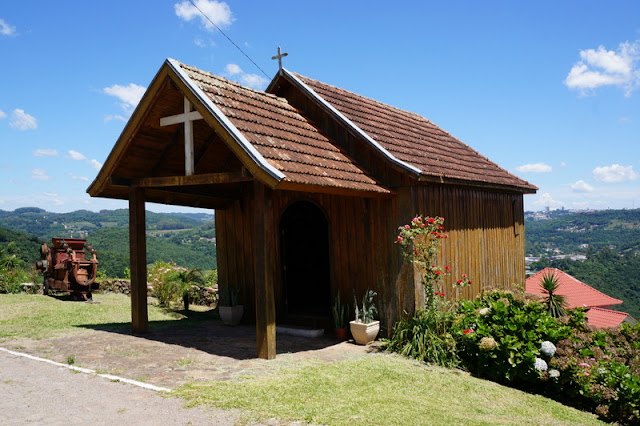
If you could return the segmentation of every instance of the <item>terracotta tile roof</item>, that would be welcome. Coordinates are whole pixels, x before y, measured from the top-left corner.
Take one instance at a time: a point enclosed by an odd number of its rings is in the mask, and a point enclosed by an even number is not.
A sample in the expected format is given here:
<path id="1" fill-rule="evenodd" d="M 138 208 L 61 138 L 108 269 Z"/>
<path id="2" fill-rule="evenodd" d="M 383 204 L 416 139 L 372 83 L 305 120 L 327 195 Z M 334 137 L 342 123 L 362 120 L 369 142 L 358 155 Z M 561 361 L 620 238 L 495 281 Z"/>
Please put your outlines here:
<path id="1" fill-rule="evenodd" d="M 634 323 L 637 321 L 627 313 L 615 311 L 608 309 L 593 307 L 586 314 L 587 319 L 589 324 L 598 328 L 615 327 L 621 325 L 626 320 Z"/>
<path id="2" fill-rule="evenodd" d="M 557 294 L 565 296 L 569 308 L 584 307 L 588 308 L 610 306 L 624 303 L 623 301 L 609 296 L 582 282 L 570 275 L 556 268 L 546 268 L 526 279 L 525 288 L 526 293 L 538 295 L 545 295 L 540 285 L 543 277 L 550 273 L 555 275 L 558 279 L 559 283 Z"/>
<path id="3" fill-rule="evenodd" d="M 512 186 L 527 192 L 534 192 L 538 188 L 503 169 L 427 119 L 419 115 L 402 110 L 353 93 L 300 75 L 293 74 L 300 80 L 367 134 L 396 158 L 421 170 L 423 175 L 441 178 L 447 178 L 471 182 Z"/>
<path id="4" fill-rule="evenodd" d="M 285 99 L 264 92 L 251 89 L 190 66 L 178 63 L 194 84 L 198 86 L 267 161 L 286 176 L 285 180 L 295 183 L 324 186 L 330 186 L 347 189 L 385 193 L 391 192 L 367 174 L 354 160 L 349 157 L 331 140 L 320 131 L 313 122 L 304 116 Z"/>

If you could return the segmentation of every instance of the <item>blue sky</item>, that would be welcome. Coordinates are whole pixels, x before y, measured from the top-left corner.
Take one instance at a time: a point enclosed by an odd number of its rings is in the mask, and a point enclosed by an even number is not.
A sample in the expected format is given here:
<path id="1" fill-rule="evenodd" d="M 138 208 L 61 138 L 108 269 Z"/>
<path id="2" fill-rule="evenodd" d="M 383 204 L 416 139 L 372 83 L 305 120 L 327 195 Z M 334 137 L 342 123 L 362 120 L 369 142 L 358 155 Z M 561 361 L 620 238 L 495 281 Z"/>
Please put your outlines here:
<path id="1" fill-rule="evenodd" d="M 90 198 L 85 192 L 108 155 L 140 97 L 167 56 L 262 90 L 277 70 L 277 62 L 270 60 L 279 45 L 290 55 L 283 60 L 287 69 L 425 116 L 490 159 L 540 188 L 537 194 L 525 196 L 525 209 L 640 208 L 640 1 L 432 2 L 322 1 L 195 1 L 268 76 L 264 75 L 220 33 L 197 14 L 188 1 L 147 0 L 99 2 L 26 0 L 0 3 L 0 210 L 34 206 L 57 212 L 124 208 L 125 202 Z M 147 205 L 152 211 L 178 211 L 176 206 Z"/>

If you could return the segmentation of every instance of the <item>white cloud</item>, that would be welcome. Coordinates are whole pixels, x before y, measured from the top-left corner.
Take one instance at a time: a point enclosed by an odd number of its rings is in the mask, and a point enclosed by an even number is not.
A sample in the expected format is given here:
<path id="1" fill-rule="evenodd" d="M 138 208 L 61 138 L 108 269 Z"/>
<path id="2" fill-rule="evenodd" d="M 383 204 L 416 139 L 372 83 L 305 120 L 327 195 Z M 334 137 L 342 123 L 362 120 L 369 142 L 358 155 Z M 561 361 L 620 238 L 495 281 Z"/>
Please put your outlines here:
<path id="1" fill-rule="evenodd" d="M 261 89 L 268 83 L 267 79 L 259 75 L 255 74 L 246 74 L 246 73 L 240 76 L 241 83 L 252 88 L 257 89 Z"/>
<path id="2" fill-rule="evenodd" d="M 222 27 L 228 27 L 234 20 L 230 7 L 224 2 L 220 2 L 213 0 L 195 0 L 195 6 L 188 1 L 181 2 L 174 5 L 176 15 L 180 18 L 186 21 L 190 21 L 195 18 L 199 18 L 202 25 L 209 31 L 213 31 L 215 26 Z"/>
<path id="3" fill-rule="evenodd" d="M 606 50 L 602 45 L 595 49 L 589 49 L 580 51 L 581 60 L 573 66 L 565 80 L 567 87 L 578 90 L 584 96 L 599 87 L 609 85 L 621 87 L 627 97 L 640 85 L 640 70 L 637 66 L 640 55 L 640 40 L 633 43 L 625 42 L 620 44 L 616 51 Z"/>
<path id="4" fill-rule="evenodd" d="M 37 180 L 41 180 L 45 181 L 50 179 L 50 178 L 45 170 L 36 168 L 37 169 L 31 169 L 31 178 Z"/>
<path id="5" fill-rule="evenodd" d="M 561 167 L 566 167 L 567 163 L 566 165 L 566 162 L 562 161 L 560 164 Z"/>
<path id="6" fill-rule="evenodd" d="M 229 63 L 231 64 L 227 64 L 225 68 L 225 72 L 229 75 L 235 75 L 241 73 L 242 73 L 242 69 L 236 64 Z"/>
<path id="7" fill-rule="evenodd" d="M 94 169 L 96 170 L 100 170 L 102 168 L 103 164 L 94 159 L 93 159 L 89 161 L 90 166 Z"/>
<path id="8" fill-rule="evenodd" d="M 4 111 L 0 110 L 0 119 L 3 119 L 7 117 L 7 115 Z"/>
<path id="9" fill-rule="evenodd" d="M 125 122 L 127 122 L 127 120 L 124 116 L 120 115 L 105 115 L 104 122 L 105 123 L 107 123 L 113 120 L 117 120 Z"/>
<path id="10" fill-rule="evenodd" d="M 75 175 L 72 173 L 68 173 L 72 180 L 84 181 L 88 181 L 89 180 L 87 177 L 83 176 L 79 176 Z"/>
<path id="11" fill-rule="evenodd" d="M 536 163 L 534 164 L 527 164 L 517 167 L 516 170 L 520 172 L 543 173 L 547 173 L 552 171 L 552 167 L 549 165 L 542 163 Z"/>
<path id="12" fill-rule="evenodd" d="M 640 178 L 640 175 L 633 170 L 633 166 L 623 166 L 618 164 L 614 164 L 610 166 L 596 167 L 592 172 L 594 179 L 601 182 L 608 183 L 619 183 L 634 180 Z"/>
<path id="13" fill-rule="evenodd" d="M 11 115 L 9 125 L 14 128 L 21 130 L 37 129 L 37 121 L 34 117 L 29 114 L 25 113 L 23 109 L 14 109 Z"/>
<path id="14" fill-rule="evenodd" d="M 146 90 L 146 88 L 133 83 L 128 84 L 130 85 L 124 86 L 116 84 L 112 86 L 104 88 L 103 92 L 109 95 L 117 98 L 122 102 L 121 106 L 129 115 L 137 105 L 144 94 Z"/>
<path id="15" fill-rule="evenodd" d="M 532 203 L 535 205 L 541 207 L 551 207 L 556 208 L 564 206 L 564 202 L 554 200 L 550 193 L 544 193 L 539 196 L 537 200 Z"/>
<path id="16" fill-rule="evenodd" d="M 205 40 L 200 38 L 196 38 L 195 40 L 194 38 L 194 44 L 199 47 L 205 48 L 209 47 L 213 47 L 216 45 L 214 41 L 210 40 Z"/>
<path id="17" fill-rule="evenodd" d="M 571 189 L 575 192 L 584 193 L 594 192 L 594 187 L 590 185 L 583 180 L 579 180 L 571 185 Z"/>
<path id="18" fill-rule="evenodd" d="M 58 154 L 57 150 L 49 148 L 45 148 L 47 149 L 37 149 L 33 151 L 33 155 L 37 157 L 54 156 L 54 157 L 59 155 Z"/>
<path id="19" fill-rule="evenodd" d="M 87 160 L 86 156 L 78 152 L 73 150 L 69 150 L 68 152 L 69 156 L 67 157 L 77 161 Z"/>
<path id="20" fill-rule="evenodd" d="M 2 19 L 0 19 L 0 34 L 5 35 L 11 35 L 15 34 L 15 27 L 10 26 L 7 22 Z"/>
<path id="21" fill-rule="evenodd" d="M 232 77 L 237 81 L 246 86 L 250 87 L 254 89 L 263 89 L 268 82 L 268 80 L 259 75 L 255 74 L 246 73 L 236 64 L 230 63 L 225 66 L 225 73 L 228 77 Z"/>

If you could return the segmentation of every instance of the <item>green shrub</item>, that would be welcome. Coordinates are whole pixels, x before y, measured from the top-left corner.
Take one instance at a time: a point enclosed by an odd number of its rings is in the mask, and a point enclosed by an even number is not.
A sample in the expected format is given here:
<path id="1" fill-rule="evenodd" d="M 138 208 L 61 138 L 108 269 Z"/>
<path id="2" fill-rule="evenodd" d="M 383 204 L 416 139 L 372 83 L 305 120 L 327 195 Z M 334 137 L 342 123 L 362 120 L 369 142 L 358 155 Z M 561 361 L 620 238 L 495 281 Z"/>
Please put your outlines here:
<path id="1" fill-rule="evenodd" d="M 547 368 L 547 357 L 541 352 L 542 342 L 556 343 L 571 336 L 571 327 L 559 322 L 549 315 L 545 306 L 538 302 L 529 302 L 509 291 L 496 290 L 482 295 L 474 301 L 460 301 L 455 327 L 455 334 L 458 340 L 459 355 L 467 369 L 474 374 L 502 383 L 530 389 L 532 384 L 537 385 L 542 374 Z"/>
<path id="2" fill-rule="evenodd" d="M 551 361 L 550 365 L 560 371 L 559 377 L 551 382 L 551 391 L 559 396 L 561 400 L 595 411 L 604 419 L 625 424 L 640 422 L 640 325 L 632 326 L 625 324 L 621 327 L 605 330 L 598 330 L 584 326 L 574 328 L 571 336 L 559 342 L 556 356 Z"/>
<path id="3" fill-rule="evenodd" d="M 34 274 L 33 271 L 20 268 L 5 268 L 0 265 L 0 293 L 5 293 L 14 294 L 23 292 L 28 290 L 21 284 L 26 283 L 35 283 L 39 279 L 38 274 Z M 33 292 L 40 288 L 36 285 L 28 288 Z"/>
<path id="4" fill-rule="evenodd" d="M 394 327 L 393 333 L 387 341 L 387 350 L 399 353 L 405 356 L 446 367 L 457 367 L 460 362 L 457 351 L 456 341 L 451 331 L 454 317 L 451 311 L 447 309 L 419 309 L 413 317 L 400 320 Z"/>

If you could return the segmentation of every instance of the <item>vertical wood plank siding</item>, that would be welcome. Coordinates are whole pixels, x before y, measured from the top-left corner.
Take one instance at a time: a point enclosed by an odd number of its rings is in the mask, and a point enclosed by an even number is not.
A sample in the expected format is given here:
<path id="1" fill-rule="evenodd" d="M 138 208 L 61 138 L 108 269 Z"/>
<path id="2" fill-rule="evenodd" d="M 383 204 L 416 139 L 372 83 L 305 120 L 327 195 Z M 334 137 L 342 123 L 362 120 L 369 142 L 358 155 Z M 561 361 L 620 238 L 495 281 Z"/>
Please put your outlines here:
<path id="1" fill-rule="evenodd" d="M 378 307 L 383 325 L 387 330 L 405 312 L 410 313 L 424 302 L 422 288 L 419 284 L 419 275 L 414 273 L 401 258 L 398 246 L 394 243 L 398 227 L 409 222 L 415 214 L 444 217 L 449 238 L 442 241 L 441 265 L 450 265 L 453 270 L 442 290 L 451 298 L 451 286 L 461 274 L 466 273 L 474 284 L 461 292 L 460 297 L 473 298 L 484 288 L 495 287 L 508 288 L 514 283 L 522 286 L 525 278 L 524 251 L 524 218 L 522 194 L 487 191 L 480 189 L 426 184 L 421 186 L 395 188 L 398 196 L 387 199 L 368 199 L 344 196 L 286 191 L 273 191 L 273 212 L 271 223 L 265 223 L 269 237 L 269 248 L 274 254 L 271 267 L 277 311 L 281 314 L 284 309 L 281 270 L 279 224 L 281 216 L 288 206 L 297 201 L 309 201 L 315 204 L 325 213 L 329 227 L 331 293 L 333 298 L 339 291 L 344 300 L 351 302 L 354 288 L 359 299 L 369 287 L 378 293 Z M 216 225 L 220 288 L 228 285 L 239 288 L 241 300 L 245 305 L 245 321 L 253 321 L 255 312 L 252 215 L 254 211 L 250 197 L 245 197 L 227 209 L 216 211 Z"/>

